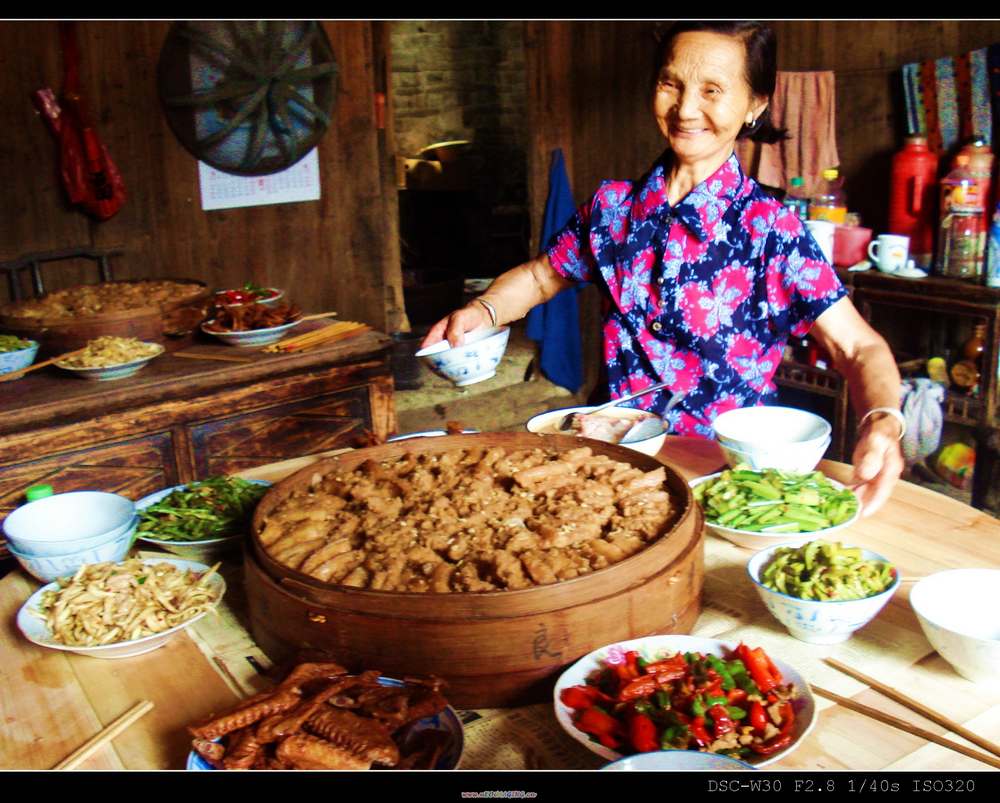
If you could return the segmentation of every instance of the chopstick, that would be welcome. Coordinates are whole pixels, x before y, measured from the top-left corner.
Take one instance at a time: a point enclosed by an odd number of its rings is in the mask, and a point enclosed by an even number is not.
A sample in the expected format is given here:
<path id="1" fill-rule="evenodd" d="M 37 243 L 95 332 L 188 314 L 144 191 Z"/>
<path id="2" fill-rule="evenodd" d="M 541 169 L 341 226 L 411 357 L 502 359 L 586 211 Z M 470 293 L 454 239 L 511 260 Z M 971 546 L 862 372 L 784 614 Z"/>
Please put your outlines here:
<path id="1" fill-rule="evenodd" d="M 329 342 L 366 331 L 370 328 L 365 324 L 357 322 L 341 321 L 279 342 L 264 348 L 264 352 L 285 352 L 301 350 L 325 342 Z"/>
<path id="2" fill-rule="evenodd" d="M 887 685 L 833 658 L 827 657 L 826 663 L 844 673 L 851 676 L 924 717 L 946 728 L 950 731 L 1000 757 L 1000 746 L 977 734 L 955 721 L 933 709 Z"/>
<path id="3" fill-rule="evenodd" d="M 306 315 L 298 319 L 298 322 L 302 322 L 307 321 L 316 320 L 329 317 L 335 317 L 338 313 L 334 311 L 328 312 L 318 313 Z"/>
<path id="4" fill-rule="evenodd" d="M 253 358 L 240 356 L 220 355 L 178 351 L 173 353 L 173 356 L 184 358 L 203 360 L 212 360 L 245 363 L 253 362 Z"/>
<path id="5" fill-rule="evenodd" d="M 0 382 L 12 380 L 18 378 L 31 371 L 39 369 L 78 354 L 86 350 L 86 346 L 82 348 L 62 354 L 52 358 L 6 374 L 0 375 Z"/>
<path id="6" fill-rule="evenodd" d="M 56 770 L 68 770 L 76 767 L 87 759 L 103 746 L 119 735 L 132 724 L 154 707 L 153 703 L 147 699 L 136 705 L 105 728 L 66 758 L 52 768 Z"/>
<path id="7" fill-rule="evenodd" d="M 810 684 L 812 691 L 833 701 L 845 708 L 862 714 L 908 733 L 912 734 L 982 762 L 1000 770 L 1000 758 L 974 750 L 944 737 L 915 725 L 905 720 L 821 688 L 814 684 Z"/>

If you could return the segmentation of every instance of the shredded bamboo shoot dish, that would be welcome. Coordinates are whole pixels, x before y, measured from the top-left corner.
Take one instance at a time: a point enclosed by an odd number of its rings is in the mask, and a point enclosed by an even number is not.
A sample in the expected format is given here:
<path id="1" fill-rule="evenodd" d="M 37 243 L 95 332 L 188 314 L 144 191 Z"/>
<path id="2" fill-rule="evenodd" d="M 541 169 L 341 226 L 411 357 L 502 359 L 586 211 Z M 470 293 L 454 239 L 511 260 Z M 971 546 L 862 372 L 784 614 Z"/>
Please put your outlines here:
<path id="1" fill-rule="evenodd" d="M 40 616 L 44 618 L 54 641 L 71 646 L 97 646 L 133 640 L 162 632 L 188 621 L 214 606 L 219 600 L 221 587 L 211 581 L 220 563 L 201 573 L 180 569 L 169 563 L 148 564 L 136 558 L 119 563 L 85 564 L 72 578 L 59 580 L 60 588 L 42 594 Z"/>

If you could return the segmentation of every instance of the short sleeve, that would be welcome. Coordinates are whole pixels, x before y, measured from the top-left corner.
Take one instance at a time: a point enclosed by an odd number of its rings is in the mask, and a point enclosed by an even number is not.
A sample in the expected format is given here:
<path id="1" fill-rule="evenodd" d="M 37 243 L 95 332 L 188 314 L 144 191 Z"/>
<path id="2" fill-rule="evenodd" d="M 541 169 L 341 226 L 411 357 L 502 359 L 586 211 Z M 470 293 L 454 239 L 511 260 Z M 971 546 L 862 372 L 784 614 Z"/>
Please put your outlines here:
<path id="1" fill-rule="evenodd" d="M 553 269 L 564 278 L 582 282 L 591 281 L 596 268 L 596 261 L 591 249 L 589 237 L 594 199 L 592 198 L 580 206 L 573 216 L 555 237 L 553 244 L 546 252 Z"/>
<path id="2" fill-rule="evenodd" d="M 801 337 L 808 333 L 816 319 L 847 293 L 834 269 L 824 256 L 817 242 L 793 212 L 783 208 L 777 215 L 774 227 L 770 233 L 765 251 L 767 274 L 768 300 L 772 317 L 779 329 L 792 336 Z"/>

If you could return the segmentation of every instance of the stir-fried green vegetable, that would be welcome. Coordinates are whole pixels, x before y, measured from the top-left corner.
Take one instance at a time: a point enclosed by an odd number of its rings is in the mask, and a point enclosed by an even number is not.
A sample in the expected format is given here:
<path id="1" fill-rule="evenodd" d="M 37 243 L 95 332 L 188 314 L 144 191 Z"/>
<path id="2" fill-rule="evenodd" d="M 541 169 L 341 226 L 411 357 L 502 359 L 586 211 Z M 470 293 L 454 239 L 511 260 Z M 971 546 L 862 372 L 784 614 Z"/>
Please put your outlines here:
<path id="1" fill-rule="evenodd" d="M 799 548 L 784 547 L 777 550 L 761 574 L 761 582 L 766 587 L 798 598 L 822 601 L 862 599 L 885 591 L 895 581 L 895 571 L 890 564 L 873 560 L 864 560 L 861 548 L 849 547 L 817 539 Z"/>
<path id="2" fill-rule="evenodd" d="M 6 353 L 25 349 L 31 346 L 31 341 L 23 339 L 13 335 L 0 335 L 0 353 Z"/>
<path id="3" fill-rule="evenodd" d="M 223 537 L 248 531 L 250 519 L 258 502 L 268 487 L 235 477 L 219 476 L 190 484 L 173 492 L 158 502 L 140 511 L 139 535 L 170 541 L 199 541 Z"/>
<path id="4" fill-rule="evenodd" d="M 755 471 L 741 465 L 725 471 L 717 478 L 700 484 L 694 490 L 695 499 L 701 504 L 708 522 L 743 531 L 767 533 L 791 533 L 820 531 L 847 521 L 858 511 L 858 501 L 850 490 L 837 488 L 819 471 L 802 474 L 773 470 Z"/>

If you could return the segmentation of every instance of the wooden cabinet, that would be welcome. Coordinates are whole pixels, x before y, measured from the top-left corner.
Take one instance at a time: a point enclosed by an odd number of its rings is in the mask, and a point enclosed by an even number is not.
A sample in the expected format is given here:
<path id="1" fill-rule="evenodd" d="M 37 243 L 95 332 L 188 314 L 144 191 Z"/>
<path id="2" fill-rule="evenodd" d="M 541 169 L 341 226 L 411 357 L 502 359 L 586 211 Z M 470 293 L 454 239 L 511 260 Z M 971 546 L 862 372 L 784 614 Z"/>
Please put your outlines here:
<path id="1" fill-rule="evenodd" d="M 295 355 L 272 354 L 199 343 L 194 350 L 209 355 L 250 357 L 247 363 L 181 359 L 168 352 L 135 376 L 110 382 L 88 382 L 64 375 L 53 366 L 0 386 L 0 518 L 22 502 L 25 488 L 43 481 L 60 491 L 92 489 L 114 491 L 135 499 L 161 488 L 209 476 L 348 446 L 366 430 L 384 438 L 396 429 L 388 336 L 368 331 L 363 335 Z"/>

